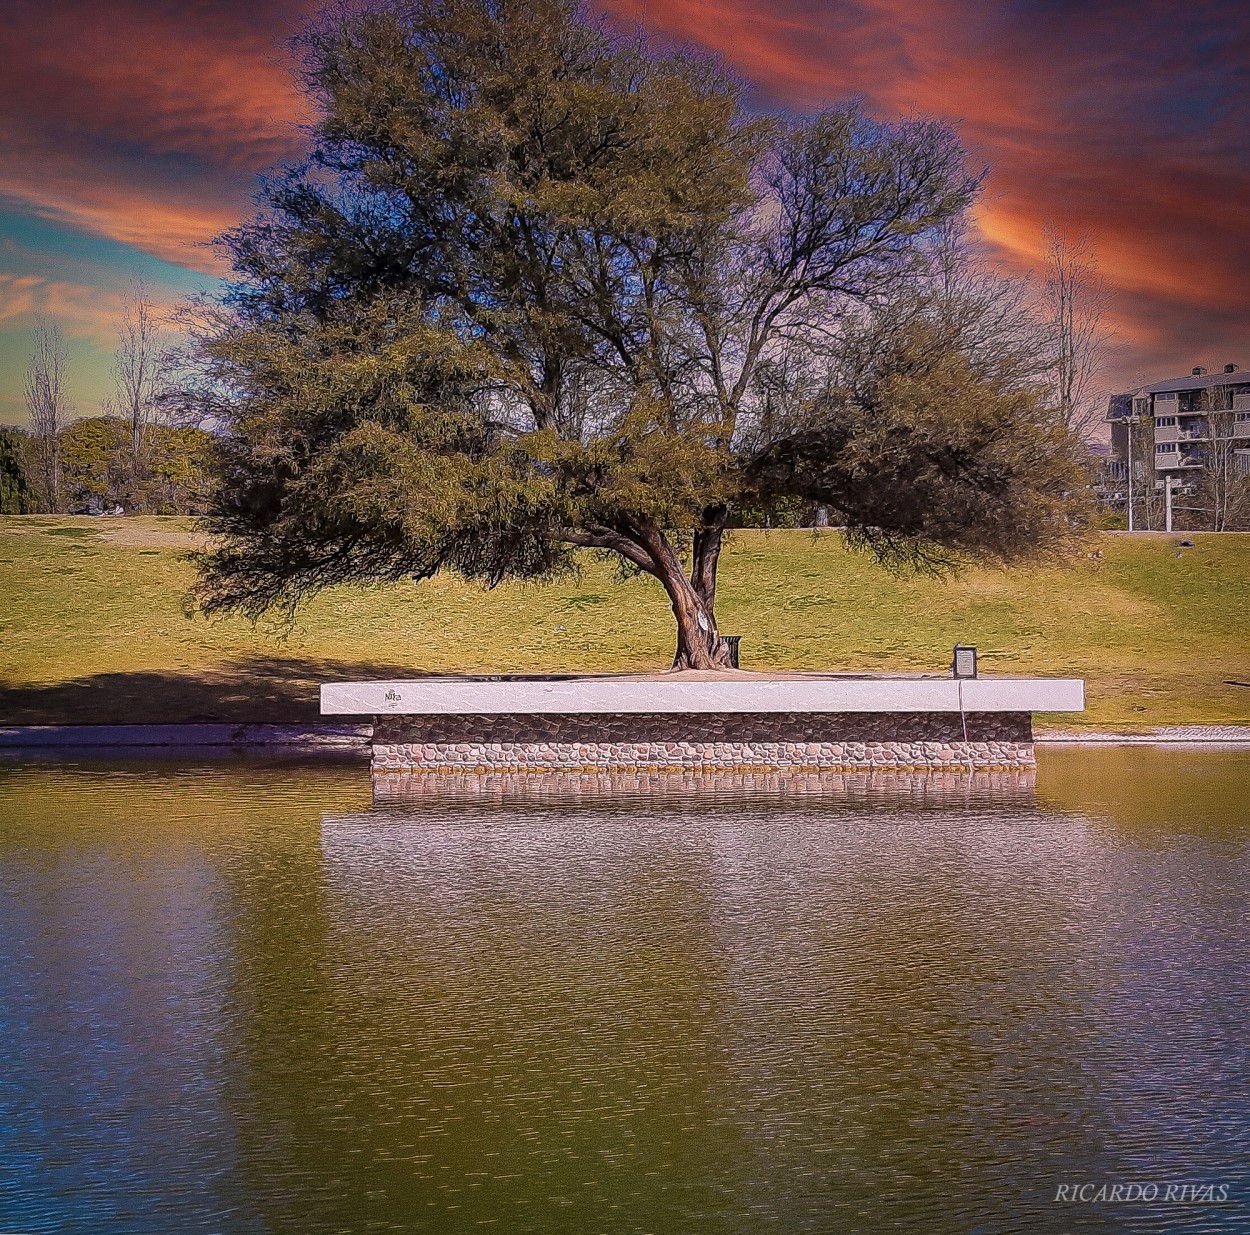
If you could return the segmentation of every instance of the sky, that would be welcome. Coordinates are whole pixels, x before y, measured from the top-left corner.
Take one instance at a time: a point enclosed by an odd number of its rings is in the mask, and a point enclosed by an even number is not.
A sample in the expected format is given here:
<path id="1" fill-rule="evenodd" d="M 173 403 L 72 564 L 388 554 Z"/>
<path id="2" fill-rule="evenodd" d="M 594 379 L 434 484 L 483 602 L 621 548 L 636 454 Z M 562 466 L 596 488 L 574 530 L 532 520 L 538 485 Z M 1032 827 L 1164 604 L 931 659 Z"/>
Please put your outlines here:
<path id="1" fill-rule="evenodd" d="M 1117 334 L 1104 381 L 1110 389 L 1186 373 L 1194 364 L 1250 363 L 1250 5 L 1217 0 L 1038 0 L 595 0 L 608 19 L 711 50 L 751 84 L 754 106 L 808 112 L 855 97 L 875 116 L 935 115 L 958 126 L 975 167 L 989 169 L 976 227 L 989 258 L 1007 272 L 1039 271 L 1046 223 L 1088 234 L 1112 293 L 1109 322 Z M 25 422 L 22 385 L 34 313 L 54 313 L 70 341 L 70 391 L 79 415 L 96 414 L 111 385 L 108 372 L 121 296 L 136 276 L 165 307 L 215 285 L 225 273 L 210 245 L 212 237 L 253 212 L 258 174 L 300 156 L 311 111 L 293 83 L 286 43 L 311 7 L 302 0 L 6 0 L 0 30 L 0 131 L 0 424 Z"/>

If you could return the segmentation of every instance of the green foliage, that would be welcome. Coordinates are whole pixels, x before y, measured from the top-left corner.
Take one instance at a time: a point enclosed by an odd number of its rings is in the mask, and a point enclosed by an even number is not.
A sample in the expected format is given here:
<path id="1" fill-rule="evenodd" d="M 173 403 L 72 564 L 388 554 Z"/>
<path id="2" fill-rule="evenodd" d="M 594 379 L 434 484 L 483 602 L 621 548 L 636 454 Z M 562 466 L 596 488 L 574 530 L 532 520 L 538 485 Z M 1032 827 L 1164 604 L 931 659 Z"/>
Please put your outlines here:
<path id="1" fill-rule="evenodd" d="M 206 512 L 213 487 L 216 463 L 216 443 L 212 435 L 195 426 L 147 425 L 144 430 L 144 451 L 137 485 L 131 490 L 139 511 L 161 515 L 180 514 L 201 514 Z"/>
<path id="2" fill-rule="evenodd" d="M 63 430 L 59 439 L 60 468 L 67 501 L 73 510 L 124 508 L 128 513 L 193 514 L 205 511 L 212 482 L 214 445 L 212 436 L 200 429 L 157 424 L 144 427 L 142 456 L 134 460 L 130 422 L 114 416 L 78 419 Z"/>
<path id="3" fill-rule="evenodd" d="M 19 429 L 0 426 L 0 514 L 25 514 L 33 511 L 35 504 L 35 494 L 28 478 L 28 447 L 27 435 Z"/>
<path id="4" fill-rule="evenodd" d="M 334 583 L 428 578 L 444 568 L 486 583 L 551 577 L 569 568 L 575 545 L 605 550 L 662 582 L 679 625 L 677 664 L 707 667 L 723 659 L 713 611 L 722 531 L 737 521 L 793 518 L 796 504 L 833 504 L 861 541 L 891 561 L 982 555 L 1011 559 L 1057 544 L 1080 513 L 1064 501 L 1072 475 L 1038 398 L 958 332 L 938 333 L 928 370 L 908 378 L 926 344 L 916 331 L 844 397 L 862 318 L 877 327 L 877 306 L 923 304 L 943 228 L 968 208 L 977 188 L 955 135 L 934 121 L 874 122 L 852 105 L 788 123 L 750 117 L 739 86 L 708 59 L 613 40 L 570 0 L 421 0 L 332 13 L 304 37 L 305 82 L 321 115 L 307 166 L 268 185 L 268 212 L 222 239 L 238 279 L 201 334 L 204 408 L 223 424 L 222 475 L 208 526 L 220 539 L 200 560 L 199 604 L 206 610 L 291 611 L 308 595 Z"/>
<path id="5" fill-rule="evenodd" d="M 827 387 L 807 411 L 807 423 L 766 447 L 749 465 L 764 490 L 828 507 L 834 520 L 849 527 L 852 544 L 864 546 L 886 564 L 939 568 L 970 560 L 1022 561 L 1069 548 L 1088 519 L 1088 483 L 1078 442 L 1058 417 L 1048 414 L 1039 391 L 977 370 L 974 362 L 938 324 L 922 315 L 905 322 L 873 323 L 844 340 L 839 385 Z"/>
<path id="6" fill-rule="evenodd" d="M 220 444 L 221 477 L 210 522 L 235 538 L 201 560 L 205 609 L 239 608 L 255 617 L 274 605 L 290 610 L 306 593 L 344 581 L 426 578 L 447 566 L 489 581 L 548 574 L 558 569 L 568 547 L 535 534 L 552 516 L 542 509 L 554 500 L 554 489 L 517 450 L 500 449 L 500 433 L 474 405 L 473 395 L 489 372 L 489 355 L 432 324 L 397 295 L 331 309 L 320 319 L 304 319 L 296 332 L 277 322 L 239 323 L 205 344 L 218 379 L 228 380 L 235 394 L 232 431 Z"/>
<path id="7" fill-rule="evenodd" d="M 120 503 L 126 491 L 130 473 L 130 429 L 127 423 L 116 417 L 91 417 L 74 421 L 61 432 L 59 440 L 62 482 L 67 504 L 72 511 L 83 511 L 89 504 L 114 506 Z"/>

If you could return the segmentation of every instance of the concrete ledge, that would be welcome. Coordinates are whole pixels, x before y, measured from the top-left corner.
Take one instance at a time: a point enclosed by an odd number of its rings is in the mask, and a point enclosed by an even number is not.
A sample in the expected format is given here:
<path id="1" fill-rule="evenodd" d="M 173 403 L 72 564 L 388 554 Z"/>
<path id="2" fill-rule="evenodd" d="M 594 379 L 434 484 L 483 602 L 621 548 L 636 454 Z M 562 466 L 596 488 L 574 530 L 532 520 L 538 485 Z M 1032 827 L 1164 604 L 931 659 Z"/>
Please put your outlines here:
<path id="1" fill-rule="evenodd" d="M 775 713 L 1066 712 L 1084 710 L 1084 682 L 1078 679 L 982 678 L 961 681 L 946 677 L 872 677 L 813 674 L 685 673 L 678 675 L 471 678 L 447 677 L 390 681 L 332 683 L 321 686 L 322 715 L 425 715 L 699 713 Z"/>

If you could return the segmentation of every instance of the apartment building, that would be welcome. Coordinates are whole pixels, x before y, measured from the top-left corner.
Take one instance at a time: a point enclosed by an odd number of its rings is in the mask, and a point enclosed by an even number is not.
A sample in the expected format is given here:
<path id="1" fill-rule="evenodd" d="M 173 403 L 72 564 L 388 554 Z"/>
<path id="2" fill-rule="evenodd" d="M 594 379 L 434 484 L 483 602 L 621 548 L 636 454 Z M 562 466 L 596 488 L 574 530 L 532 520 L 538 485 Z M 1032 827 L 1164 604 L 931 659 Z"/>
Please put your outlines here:
<path id="1" fill-rule="evenodd" d="M 1187 377 L 1172 379 L 1112 396 L 1108 410 L 1113 460 L 1122 476 L 1132 455 L 1134 478 L 1154 477 L 1161 485 L 1169 474 L 1188 487 L 1195 473 L 1229 455 L 1238 468 L 1250 471 L 1250 373 L 1231 363 L 1215 374 L 1196 366 Z"/>

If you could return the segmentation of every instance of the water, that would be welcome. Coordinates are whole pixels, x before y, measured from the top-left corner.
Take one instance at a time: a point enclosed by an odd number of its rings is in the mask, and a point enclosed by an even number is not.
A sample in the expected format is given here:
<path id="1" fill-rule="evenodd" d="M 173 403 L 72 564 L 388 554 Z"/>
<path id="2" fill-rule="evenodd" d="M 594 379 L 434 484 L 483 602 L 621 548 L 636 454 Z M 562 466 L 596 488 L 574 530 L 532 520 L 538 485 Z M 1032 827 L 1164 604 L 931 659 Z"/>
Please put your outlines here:
<path id="1" fill-rule="evenodd" d="M 1036 777 L 804 780 L 698 791 L 692 782 L 497 781 L 373 804 L 363 766 L 11 764 L 0 767 L 0 1232 L 456 1232 L 1250 1231 L 1250 916 L 1250 754 L 1139 749 L 1048 752 Z M 1228 1200 L 1056 1202 L 1058 1188 L 1086 1184 L 1222 1185 Z"/>

